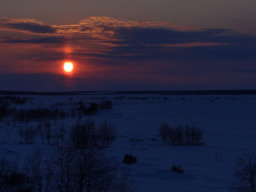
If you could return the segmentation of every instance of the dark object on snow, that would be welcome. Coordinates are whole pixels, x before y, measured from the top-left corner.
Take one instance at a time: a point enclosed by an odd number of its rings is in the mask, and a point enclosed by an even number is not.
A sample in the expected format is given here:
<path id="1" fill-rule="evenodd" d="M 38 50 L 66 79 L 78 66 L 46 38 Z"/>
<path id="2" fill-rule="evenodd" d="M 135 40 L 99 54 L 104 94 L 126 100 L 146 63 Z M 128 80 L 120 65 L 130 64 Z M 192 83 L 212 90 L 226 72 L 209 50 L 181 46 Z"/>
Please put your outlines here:
<path id="1" fill-rule="evenodd" d="M 184 171 L 182 167 L 178 165 L 179 166 L 173 165 L 171 169 L 173 172 L 184 173 Z"/>
<path id="2" fill-rule="evenodd" d="M 137 158 L 134 156 L 129 154 L 125 154 L 123 161 L 124 164 L 132 164 L 137 162 Z"/>

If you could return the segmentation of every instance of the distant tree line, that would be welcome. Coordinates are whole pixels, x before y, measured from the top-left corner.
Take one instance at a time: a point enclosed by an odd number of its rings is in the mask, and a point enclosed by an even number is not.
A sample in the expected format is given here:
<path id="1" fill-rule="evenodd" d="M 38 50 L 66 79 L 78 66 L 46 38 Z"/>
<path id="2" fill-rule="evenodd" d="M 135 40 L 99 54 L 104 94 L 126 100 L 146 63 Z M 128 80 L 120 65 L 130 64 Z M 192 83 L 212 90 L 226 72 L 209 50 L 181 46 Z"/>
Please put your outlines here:
<path id="1" fill-rule="evenodd" d="M 14 97 L 8 96 L 7 98 L 12 100 L 8 102 L 4 102 L 7 100 L 0 100 L 0 119 L 6 118 L 8 116 L 12 117 L 15 121 L 19 121 L 26 122 L 38 120 L 52 120 L 63 119 L 70 115 L 75 118 L 76 114 L 74 110 L 73 110 L 69 113 L 64 111 L 63 109 L 53 108 L 43 108 L 45 107 L 40 108 L 26 109 L 21 109 L 11 108 L 10 105 L 11 103 L 18 104 L 24 104 L 26 103 L 28 99 L 26 98 Z M 94 102 L 92 102 L 84 105 L 83 101 L 79 101 L 79 107 L 77 108 L 78 112 L 80 112 L 85 115 L 93 115 L 97 113 L 98 111 L 103 110 L 107 110 L 112 109 L 112 101 L 110 100 L 104 100 L 98 103 Z"/>

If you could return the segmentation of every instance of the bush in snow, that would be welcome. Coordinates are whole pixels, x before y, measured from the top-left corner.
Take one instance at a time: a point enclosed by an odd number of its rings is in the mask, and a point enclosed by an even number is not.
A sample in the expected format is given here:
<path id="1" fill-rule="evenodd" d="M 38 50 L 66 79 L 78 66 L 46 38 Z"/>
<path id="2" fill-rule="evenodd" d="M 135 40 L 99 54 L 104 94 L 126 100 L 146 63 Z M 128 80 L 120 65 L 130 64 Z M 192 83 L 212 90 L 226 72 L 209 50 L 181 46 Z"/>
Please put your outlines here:
<path id="1" fill-rule="evenodd" d="M 171 169 L 173 172 L 184 173 L 184 169 L 180 166 L 179 165 L 177 166 L 178 165 L 173 165 Z"/>
<path id="2" fill-rule="evenodd" d="M 53 159 L 53 183 L 52 181 L 54 191 L 59 192 L 68 192 L 75 191 L 79 192 L 86 191 L 113 191 L 117 184 L 116 179 L 115 167 L 110 164 L 106 159 L 93 150 L 81 149 L 66 148 L 60 147 L 57 151 Z"/>
<path id="3" fill-rule="evenodd" d="M 99 127 L 98 132 L 97 130 L 97 135 L 98 141 L 99 141 L 101 146 L 104 147 L 109 147 L 112 142 L 116 139 L 116 131 L 114 126 L 110 123 L 106 121 L 102 123 Z"/>
<path id="4" fill-rule="evenodd" d="M 137 158 L 134 156 L 130 154 L 125 154 L 123 161 L 124 164 L 133 164 L 137 162 Z"/>
<path id="5" fill-rule="evenodd" d="M 171 145 L 199 145 L 203 144 L 202 139 L 203 133 L 203 129 L 201 129 L 193 125 L 187 125 L 184 127 L 179 126 L 175 128 L 171 127 L 166 123 L 161 126 L 159 130 L 159 134 L 162 139 L 164 143 L 167 143 Z"/>
<path id="6" fill-rule="evenodd" d="M 102 148 L 109 147 L 109 146 L 116 138 L 116 134 L 115 127 L 110 123 L 106 121 L 101 124 L 97 130 L 94 120 L 88 120 L 82 123 L 78 123 L 72 127 L 71 134 L 70 133 L 71 142 L 75 148 L 84 148 L 99 147 L 104 147 Z"/>
<path id="7" fill-rule="evenodd" d="M 111 109 L 112 109 L 112 101 L 110 100 L 104 100 L 106 101 L 101 101 L 100 103 L 100 107 L 102 110 Z"/>
<path id="8" fill-rule="evenodd" d="M 35 130 L 33 127 L 26 127 L 25 129 L 24 127 L 23 134 L 24 143 L 27 144 L 34 144 L 35 142 L 36 131 Z"/>
<path id="9" fill-rule="evenodd" d="M 83 123 L 78 123 L 72 127 L 70 136 L 71 142 L 75 148 L 91 148 L 89 147 L 97 146 L 97 139 L 96 135 L 97 131 L 95 126 L 95 122 L 92 120 L 88 120 Z"/>
<path id="10" fill-rule="evenodd" d="M 76 149 L 70 146 L 58 147 L 54 154 L 49 156 L 45 156 L 39 149 L 35 150 L 33 154 L 25 161 L 23 169 L 24 173 L 28 176 L 29 180 L 33 187 L 33 191 L 40 192 L 72 192 L 95 191 L 116 191 L 120 184 L 116 172 L 116 167 L 114 166 L 105 158 L 95 150 L 85 149 Z"/>
<path id="11" fill-rule="evenodd" d="M 17 162 L 13 162 L 3 159 L 1 159 L 0 162 L 0 192 L 24 191 L 28 192 L 32 192 L 32 185 L 31 181 L 29 177 L 23 173 L 18 171 L 18 167 Z"/>
<path id="12" fill-rule="evenodd" d="M 232 188 L 233 191 L 238 192 L 248 191 L 249 192 L 255 192 L 256 190 L 256 154 L 249 154 L 244 156 L 238 157 L 237 162 L 237 169 L 235 173 L 236 183 Z"/>
<path id="13" fill-rule="evenodd" d="M 0 108 L 0 119 L 6 117 L 7 115 L 7 106 L 5 105 L 1 105 Z"/>
<path id="14" fill-rule="evenodd" d="M 78 110 L 82 112 L 83 114 L 88 115 L 92 115 L 96 113 L 99 109 L 99 104 L 98 104 L 94 102 L 90 103 L 89 106 L 83 105 L 85 104 L 81 101 L 79 102 L 79 106 Z"/>
<path id="15" fill-rule="evenodd" d="M 186 125 L 185 128 L 185 140 L 187 145 L 199 145 L 203 144 L 201 140 L 202 140 L 203 133 L 203 129 L 201 129 L 193 125 Z"/>
<path id="16" fill-rule="evenodd" d="M 170 128 L 168 124 L 166 123 L 162 125 L 159 130 L 159 134 L 165 144 L 166 143 L 168 142 L 170 138 L 169 137 L 169 133 L 171 129 Z"/>

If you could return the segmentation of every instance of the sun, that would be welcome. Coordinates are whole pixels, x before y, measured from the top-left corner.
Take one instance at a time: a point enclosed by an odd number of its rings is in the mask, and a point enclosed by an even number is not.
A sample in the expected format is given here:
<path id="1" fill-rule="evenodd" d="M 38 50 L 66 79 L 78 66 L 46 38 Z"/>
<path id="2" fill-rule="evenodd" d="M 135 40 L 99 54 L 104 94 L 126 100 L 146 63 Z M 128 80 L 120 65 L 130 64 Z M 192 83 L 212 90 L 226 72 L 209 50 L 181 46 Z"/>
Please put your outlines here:
<path id="1" fill-rule="evenodd" d="M 64 71 L 68 73 L 72 72 L 73 70 L 73 63 L 71 62 L 65 62 L 63 66 Z"/>

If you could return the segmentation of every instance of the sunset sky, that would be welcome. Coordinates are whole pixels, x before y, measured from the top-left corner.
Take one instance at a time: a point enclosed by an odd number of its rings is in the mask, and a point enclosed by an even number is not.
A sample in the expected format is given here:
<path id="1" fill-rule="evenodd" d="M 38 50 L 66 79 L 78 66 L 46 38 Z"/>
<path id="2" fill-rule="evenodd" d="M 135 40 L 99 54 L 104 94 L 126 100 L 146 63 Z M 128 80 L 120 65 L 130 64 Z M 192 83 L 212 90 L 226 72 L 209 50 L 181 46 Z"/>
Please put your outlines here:
<path id="1" fill-rule="evenodd" d="M 239 89 L 256 89 L 256 0 L 122 0 L 4 0 L 0 0 L 0 90 L 47 91 L 131 90 L 182 90 Z M 65 61 L 73 62 L 74 68 L 73 72 L 69 73 L 64 72 L 63 65 Z"/>

